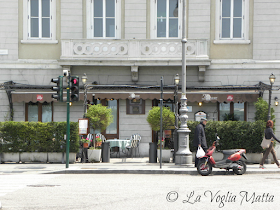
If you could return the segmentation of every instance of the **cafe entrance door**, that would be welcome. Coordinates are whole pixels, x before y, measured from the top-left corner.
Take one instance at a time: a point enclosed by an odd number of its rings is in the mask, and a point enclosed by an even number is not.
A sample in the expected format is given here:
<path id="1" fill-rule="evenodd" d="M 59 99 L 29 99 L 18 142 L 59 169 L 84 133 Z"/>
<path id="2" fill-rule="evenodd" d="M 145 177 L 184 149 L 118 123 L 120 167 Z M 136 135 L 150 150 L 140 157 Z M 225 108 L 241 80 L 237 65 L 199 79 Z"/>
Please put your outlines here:
<path id="1" fill-rule="evenodd" d="M 113 121 L 106 129 L 106 130 L 102 132 L 106 139 L 112 139 L 119 138 L 119 101 L 114 99 L 104 99 L 99 102 L 100 103 L 104 106 L 108 106 L 107 107 L 112 109 Z"/>

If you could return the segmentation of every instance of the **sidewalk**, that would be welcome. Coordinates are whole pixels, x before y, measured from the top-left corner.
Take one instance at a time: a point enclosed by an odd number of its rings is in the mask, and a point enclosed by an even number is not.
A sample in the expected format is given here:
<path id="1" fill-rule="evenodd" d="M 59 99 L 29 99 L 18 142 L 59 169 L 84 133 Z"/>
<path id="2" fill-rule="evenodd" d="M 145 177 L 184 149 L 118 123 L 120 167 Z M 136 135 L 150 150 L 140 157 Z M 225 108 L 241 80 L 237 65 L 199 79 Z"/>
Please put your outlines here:
<path id="1" fill-rule="evenodd" d="M 0 164 L 0 174 L 20 174 L 24 173 L 59 174 L 110 174 L 114 173 L 119 174 L 181 174 L 198 175 L 196 168 L 192 164 L 190 167 L 181 165 L 176 165 L 173 163 L 162 163 L 162 167 L 160 169 L 160 163 L 149 163 L 149 158 L 110 158 L 110 163 L 81 163 L 69 164 L 69 168 L 66 168 L 66 164 L 58 164 L 36 163 L 10 163 Z M 280 169 L 274 164 L 265 164 L 266 169 L 260 169 L 258 164 L 247 164 L 247 170 L 245 174 L 265 174 L 280 173 Z M 212 175 L 218 175 L 233 174 L 231 170 L 228 174 L 224 169 L 213 168 Z"/>

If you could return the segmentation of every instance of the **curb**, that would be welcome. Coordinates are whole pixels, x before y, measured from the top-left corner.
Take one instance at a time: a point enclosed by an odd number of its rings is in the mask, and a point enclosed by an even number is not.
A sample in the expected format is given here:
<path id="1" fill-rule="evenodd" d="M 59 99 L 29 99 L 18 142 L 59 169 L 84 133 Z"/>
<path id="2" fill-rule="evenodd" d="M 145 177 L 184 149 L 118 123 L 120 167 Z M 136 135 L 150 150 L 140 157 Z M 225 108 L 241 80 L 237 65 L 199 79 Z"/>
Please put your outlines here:
<path id="1" fill-rule="evenodd" d="M 47 174 L 176 174 L 195 175 L 199 175 L 197 171 L 195 170 L 190 171 L 180 170 L 160 170 L 162 169 L 154 170 L 123 170 L 119 169 L 95 170 L 89 170 L 85 169 L 87 170 L 65 170 L 49 172 L 45 173 Z M 280 174 L 280 170 L 276 171 L 277 170 L 267 170 L 263 171 L 258 170 L 254 171 L 248 171 L 243 175 L 256 174 Z M 209 175 L 236 175 L 231 171 L 220 170 L 218 171 L 211 171 L 213 172 Z"/>

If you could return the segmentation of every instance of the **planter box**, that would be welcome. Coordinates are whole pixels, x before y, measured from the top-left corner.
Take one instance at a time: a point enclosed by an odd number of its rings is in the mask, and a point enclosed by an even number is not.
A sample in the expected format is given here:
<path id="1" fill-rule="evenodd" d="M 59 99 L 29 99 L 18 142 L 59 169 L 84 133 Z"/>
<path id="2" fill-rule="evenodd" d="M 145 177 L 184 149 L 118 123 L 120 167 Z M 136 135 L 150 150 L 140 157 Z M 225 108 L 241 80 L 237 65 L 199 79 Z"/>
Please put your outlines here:
<path id="1" fill-rule="evenodd" d="M 168 162 L 169 164 L 170 160 L 171 156 L 172 156 L 171 149 L 162 149 L 162 162 Z M 160 162 L 160 149 L 158 149 L 157 152 L 158 162 Z"/>
<path id="2" fill-rule="evenodd" d="M 66 161 L 66 154 L 64 153 L 55 153 L 37 152 L 25 152 L 21 153 L 4 153 L 0 154 L 0 162 L 40 162 L 61 163 L 65 163 Z M 76 153 L 69 153 L 69 163 L 75 163 L 76 159 Z"/>
<path id="3" fill-rule="evenodd" d="M 53 163 L 66 163 L 66 153 L 58 153 L 52 152 L 54 153 L 48 153 L 48 162 Z M 76 153 L 69 153 L 69 163 L 75 163 L 76 159 Z"/>
<path id="4" fill-rule="evenodd" d="M 251 163 L 255 163 L 259 164 L 263 156 L 263 153 L 246 153 L 246 157 L 248 158 L 247 162 Z M 245 158 L 241 158 L 245 161 L 247 161 L 243 159 Z"/>
<path id="5" fill-rule="evenodd" d="M 1 160 L 1 162 L 17 162 L 17 164 L 20 160 L 20 157 L 19 159 L 20 154 L 18 153 L 2 153 Z"/>
<path id="6" fill-rule="evenodd" d="M 88 161 L 91 162 L 100 162 L 101 160 L 101 149 L 97 149 L 93 150 L 94 149 L 88 149 Z"/>
<path id="7" fill-rule="evenodd" d="M 67 154 L 63 155 L 65 153 L 61 153 L 52 152 L 48 153 L 48 162 L 51 163 L 66 163 L 64 162 L 63 161 L 65 157 L 66 160 L 66 155 Z"/>
<path id="8" fill-rule="evenodd" d="M 22 152 L 24 153 L 20 153 L 20 161 L 23 162 L 47 162 L 47 153 L 45 152 Z"/>

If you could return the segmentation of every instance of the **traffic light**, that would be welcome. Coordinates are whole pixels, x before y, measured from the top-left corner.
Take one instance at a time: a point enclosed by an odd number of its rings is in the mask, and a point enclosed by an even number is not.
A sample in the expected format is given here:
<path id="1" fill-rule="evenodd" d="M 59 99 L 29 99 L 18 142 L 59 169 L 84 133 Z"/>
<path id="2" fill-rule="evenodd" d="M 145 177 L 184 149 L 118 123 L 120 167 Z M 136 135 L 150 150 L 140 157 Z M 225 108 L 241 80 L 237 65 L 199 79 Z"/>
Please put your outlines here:
<path id="1" fill-rule="evenodd" d="M 51 89 L 57 92 L 56 94 L 52 94 L 52 98 L 57 99 L 57 101 L 63 102 L 63 76 L 60 76 L 56 78 L 52 78 L 51 81 L 52 82 L 57 84 L 58 85 L 51 88 Z"/>
<path id="2" fill-rule="evenodd" d="M 71 76 L 71 99 L 72 103 L 74 101 L 79 101 L 79 77 L 77 76 Z"/>

